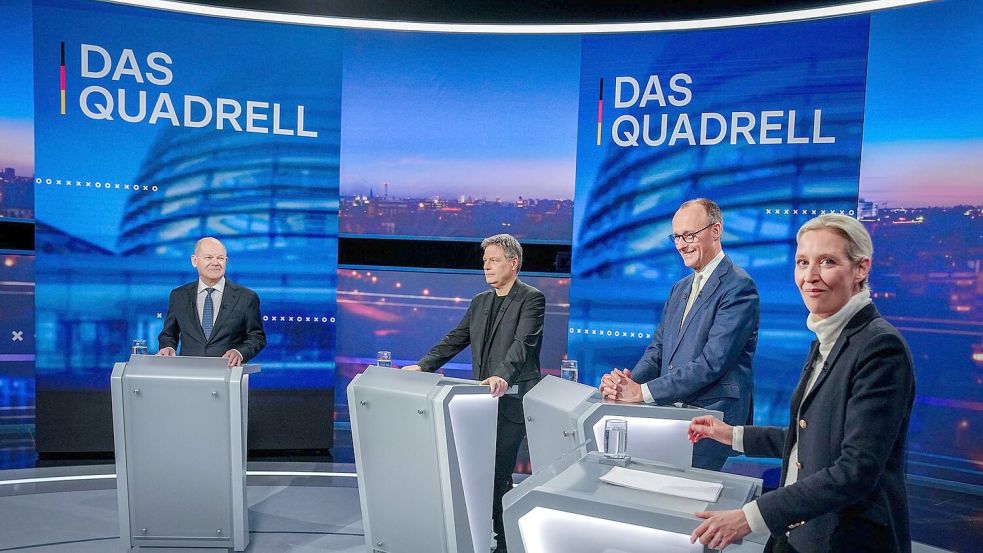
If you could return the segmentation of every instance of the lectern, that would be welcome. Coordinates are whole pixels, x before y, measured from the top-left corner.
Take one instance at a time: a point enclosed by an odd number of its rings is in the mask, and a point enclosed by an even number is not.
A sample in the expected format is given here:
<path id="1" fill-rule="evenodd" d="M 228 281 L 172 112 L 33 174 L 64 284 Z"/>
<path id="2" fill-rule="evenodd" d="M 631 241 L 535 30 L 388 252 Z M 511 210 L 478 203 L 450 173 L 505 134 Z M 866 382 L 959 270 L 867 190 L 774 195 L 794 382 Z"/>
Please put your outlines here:
<path id="1" fill-rule="evenodd" d="M 625 468 L 603 463 L 603 454 L 592 452 L 578 458 L 579 452 L 572 452 L 573 460 L 562 460 L 536 472 L 508 493 L 504 499 L 504 519 L 508 550 L 512 553 L 595 553 L 600 552 L 649 553 L 654 551 L 672 553 L 706 553 L 703 544 L 689 544 L 689 535 L 703 521 L 694 516 L 695 511 L 737 509 L 761 494 L 761 479 L 691 468 L 679 468 L 649 461 L 631 460 Z M 746 539 L 727 548 L 727 553 L 762 553 L 763 544 Z"/>
<path id="2" fill-rule="evenodd" d="M 596 388 L 550 376 L 546 377 L 525 395 L 523 400 L 530 457 L 533 472 L 552 463 L 576 448 L 583 454 L 604 449 L 603 438 L 605 422 L 613 418 L 626 420 L 628 425 L 627 454 L 633 457 L 657 461 L 680 467 L 691 467 L 693 447 L 687 436 L 687 429 L 692 417 L 707 415 L 723 416 L 722 412 L 692 407 L 664 406 L 622 403 L 605 401 Z"/>
<path id="3" fill-rule="evenodd" d="M 248 375 L 261 370 L 256 364 L 229 368 L 225 358 L 175 357 L 133 355 L 128 362 L 115 364 L 111 379 L 117 481 L 121 539 L 127 547 L 223 548 L 244 551 L 249 541 L 246 490 L 246 450 Z"/>
<path id="4" fill-rule="evenodd" d="M 489 394 L 489 388 L 474 381 L 450 378 L 442 375 L 371 366 L 354 378 L 347 389 L 363 523 L 368 551 L 374 553 L 488 553 L 491 539 L 491 514 L 497 422 L 497 400 Z"/>

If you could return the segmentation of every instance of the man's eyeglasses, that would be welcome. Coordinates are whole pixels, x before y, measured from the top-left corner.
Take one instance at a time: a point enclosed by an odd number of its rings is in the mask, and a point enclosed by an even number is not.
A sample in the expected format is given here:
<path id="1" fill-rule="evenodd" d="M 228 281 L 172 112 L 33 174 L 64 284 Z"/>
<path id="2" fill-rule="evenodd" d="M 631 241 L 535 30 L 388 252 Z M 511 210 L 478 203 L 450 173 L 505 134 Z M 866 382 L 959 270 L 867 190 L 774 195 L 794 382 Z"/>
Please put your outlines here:
<path id="1" fill-rule="evenodd" d="M 711 223 L 704 227 L 696 231 L 692 232 L 688 232 L 681 234 L 671 234 L 668 236 L 669 240 L 675 244 L 676 240 L 681 240 L 686 243 L 693 243 L 695 240 L 698 234 L 716 224 L 711 222 Z"/>

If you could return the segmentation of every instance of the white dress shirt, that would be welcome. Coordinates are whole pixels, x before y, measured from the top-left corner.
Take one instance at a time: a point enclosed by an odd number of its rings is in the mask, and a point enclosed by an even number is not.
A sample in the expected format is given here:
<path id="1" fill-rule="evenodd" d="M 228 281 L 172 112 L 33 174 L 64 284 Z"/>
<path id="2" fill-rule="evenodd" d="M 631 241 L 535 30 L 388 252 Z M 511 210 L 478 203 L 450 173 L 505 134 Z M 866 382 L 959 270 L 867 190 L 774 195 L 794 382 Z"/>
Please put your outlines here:
<path id="1" fill-rule="evenodd" d="M 695 271 L 702 277 L 697 292 L 698 295 L 705 286 L 709 278 L 724 258 L 724 254 L 722 250 L 699 271 Z M 641 388 L 644 403 L 652 403 L 655 402 L 647 385 L 643 384 L 642 383 Z"/>

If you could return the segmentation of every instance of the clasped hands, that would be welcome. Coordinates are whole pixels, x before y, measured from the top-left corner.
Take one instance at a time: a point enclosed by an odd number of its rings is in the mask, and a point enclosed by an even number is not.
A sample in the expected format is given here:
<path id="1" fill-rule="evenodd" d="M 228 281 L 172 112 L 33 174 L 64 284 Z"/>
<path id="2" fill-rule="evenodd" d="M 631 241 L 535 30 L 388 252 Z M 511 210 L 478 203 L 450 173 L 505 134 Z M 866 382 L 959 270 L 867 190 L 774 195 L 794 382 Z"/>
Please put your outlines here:
<path id="1" fill-rule="evenodd" d="M 614 369 L 611 373 L 603 375 L 601 381 L 599 388 L 604 399 L 635 403 L 641 403 L 643 400 L 641 385 L 632 380 L 630 370 L 626 369 Z"/>

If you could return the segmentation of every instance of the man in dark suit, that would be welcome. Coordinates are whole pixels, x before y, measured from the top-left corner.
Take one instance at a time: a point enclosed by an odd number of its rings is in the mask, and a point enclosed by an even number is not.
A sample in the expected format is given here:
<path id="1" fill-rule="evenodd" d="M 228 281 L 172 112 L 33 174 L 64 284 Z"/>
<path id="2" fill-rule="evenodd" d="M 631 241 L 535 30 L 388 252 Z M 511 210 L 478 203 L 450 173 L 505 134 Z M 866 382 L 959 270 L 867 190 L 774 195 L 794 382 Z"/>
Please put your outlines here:
<path id="1" fill-rule="evenodd" d="M 158 355 L 176 356 L 179 342 L 182 356 L 226 357 L 230 367 L 239 365 L 255 357 L 267 344 L 263 327 L 258 296 L 251 290 L 233 283 L 225 277 L 228 259 L 225 246 L 216 238 L 206 237 L 197 242 L 191 260 L 199 275 L 198 280 L 175 289 L 171 292 L 164 326 L 158 337 L 159 347 Z"/>
<path id="2" fill-rule="evenodd" d="M 663 309 L 663 316 L 645 353 L 631 371 L 617 369 L 602 378 L 600 389 L 606 398 L 632 402 L 663 403 L 681 402 L 700 407 L 721 411 L 729 424 L 747 424 L 751 422 L 753 390 L 752 358 L 756 347 L 760 312 L 758 291 L 752 278 L 723 254 L 721 240 L 723 222 L 720 208 L 712 201 L 701 198 L 683 203 L 673 218 L 671 239 L 684 262 L 694 272 L 675 284 Z M 694 446 L 693 467 L 720 471 L 731 452 L 729 447 L 706 439 Z"/>
<path id="3" fill-rule="evenodd" d="M 545 297 L 539 290 L 520 281 L 517 277 L 522 261 L 522 249 L 518 241 L 510 235 L 499 234 L 482 241 L 484 276 L 491 289 L 475 296 L 460 323 L 452 330 L 415 365 L 407 366 L 406 370 L 435 371 L 469 345 L 472 349 L 473 377 L 484 385 L 488 385 L 493 396 L 499 397 L 493 503 L 493 526 L 496 536 L 496 553 L 506 553 L 502 498 L 512 486 L 512 477 L 519 448 L 525 433 L 522 397 L 541 379 L 539 355 L 541 350 L 545 308 Z M 510 386 L 516 386 L 517 394 L 504 395 Z"/>

